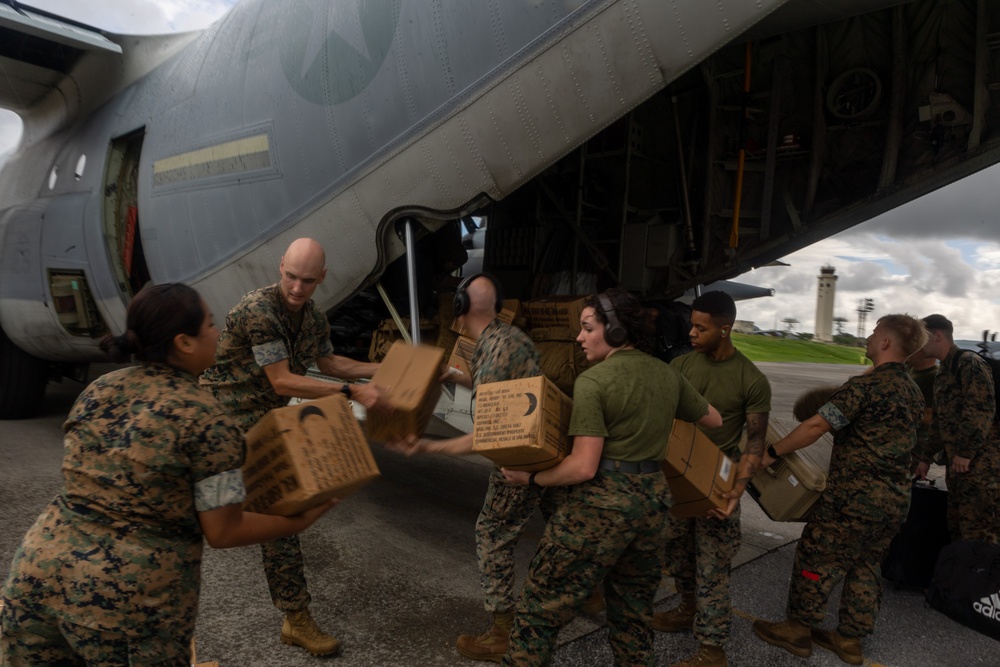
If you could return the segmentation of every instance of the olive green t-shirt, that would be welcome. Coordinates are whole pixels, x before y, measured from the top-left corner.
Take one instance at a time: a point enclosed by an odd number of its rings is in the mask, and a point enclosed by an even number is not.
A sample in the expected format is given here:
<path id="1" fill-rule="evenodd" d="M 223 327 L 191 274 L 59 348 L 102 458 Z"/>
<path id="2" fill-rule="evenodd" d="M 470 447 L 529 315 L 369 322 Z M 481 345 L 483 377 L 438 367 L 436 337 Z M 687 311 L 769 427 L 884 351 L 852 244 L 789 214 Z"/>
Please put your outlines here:
<path id="1" fill-rule="evenodd" d="M 673 360 L 670 365 L 678 370 L 707 401 L 718 410 L 723 418 L 723 425 L 716 429 L 699 428 L 725 453 L 732 458 L 739 459 L 739 445 L 747 414 L 770 412 L 771 388 L 766 376 L 749 360 L 739 350 L 735 350 L 732 356 L 719 362 L 700 352 L 691 352 Z"/>
<path id="2" fill-rule="evenodd" d="M 576 379 L 569 435 L 599 436 L 606 438 L 602 456 L 624 461 L 663 460 L 674 417 L 694 423 L 708 413 L 708 403 L 680 374 L 665 363 L 639 350 L 620 350 L 584 372 Z"/>

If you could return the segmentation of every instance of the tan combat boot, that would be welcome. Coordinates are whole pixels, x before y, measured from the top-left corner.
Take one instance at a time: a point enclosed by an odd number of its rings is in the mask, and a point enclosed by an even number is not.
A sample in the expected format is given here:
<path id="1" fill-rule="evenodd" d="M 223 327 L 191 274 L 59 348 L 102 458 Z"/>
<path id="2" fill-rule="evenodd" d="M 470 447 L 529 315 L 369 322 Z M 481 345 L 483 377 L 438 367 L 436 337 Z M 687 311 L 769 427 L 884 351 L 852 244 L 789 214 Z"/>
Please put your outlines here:
<path id="1" fill-rule="evenodd" d="M 314 656 L 326 656 L 336 654 L 340 648 L 340 641 L 325 633 L 317 626 L 308 609 L 298 611 L 288 612 L 284 619 L 281 631 L 281 642 L 287 645 L 299 646 L 305 649 Z"/>
<path id="2" fill-rule="evenodd" d="M 753 624 L 753 628 L 758 637 L 768 643 L 786 650 L 791 653 L 800 657 L 810 657 L 812 653 L 812 642 L 810 628 L 804 624 L 793 620 L 788 620 L 778 623 L 774 623 L 762 620 L 755 620 Z"/>
<path id="3" fill-rule="evenodd" d="M 696 613 L 696 597 L 692 595 L 683 595 L 680 604 L 676 607 L 665 612 L 658 612 L 653 614 L 651 626 L 655 631 L 672 633 L 691 631 Z"/>
<path id="4" fill-rule="evenodd" d="M 864 665 L 860 638 L 846 637 L 834 630 L 825 630 L 813 628 L 811 632 L 812 641 L 817 645 L 833 652 L 844 662 L 853 665 Z"/>
<path id="5" fill-rule="evenodd" d="M 500 662 L 507 651 L 509 636 L 515 614 L 512 610 L 507 612 L 495 612 L 493 626 L 482 635 L 461 635 L 456 642 L 456 649 L 463 656 L 475 660 Z"/>
<path id="6" fill-rule="evenodd" d="M 697 653 L 683 661 L 670 665 L 670 667 L 728 667 L 728 662 L 726 654 L 723 648 L 706 644 L 702 644 Z"/>

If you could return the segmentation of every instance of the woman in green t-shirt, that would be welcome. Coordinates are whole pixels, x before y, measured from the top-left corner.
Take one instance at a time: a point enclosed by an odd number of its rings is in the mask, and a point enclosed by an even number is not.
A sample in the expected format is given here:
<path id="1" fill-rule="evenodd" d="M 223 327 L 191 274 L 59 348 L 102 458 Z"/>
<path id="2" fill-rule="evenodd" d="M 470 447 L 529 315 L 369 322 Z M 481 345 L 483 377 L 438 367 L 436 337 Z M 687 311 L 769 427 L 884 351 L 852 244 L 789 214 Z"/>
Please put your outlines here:
<path id="1" fill-rule="evenodd" d="M 675 370 L 646 353 L 653 328 L 653 315 L 625 290 L 613 289 L 588 299 L 581 315 L 578 341 L 592 366 L 576 379 L 569 435 L 573 438 L 572 453 L 555 467 L 536 473 L 502 470 L 507 480 L 514 484 L 569 487 L 567 498 L 550 521 L 535 556 L 519 604 L 504 665 L 548 665 L 558 630 L 573 619 L 596 587 L 603 581 L 609 626 L 609 637 L 617 665 L 654 665 L 652 631 L 650 627 L 653 599 L 662 572 L 663 532 L 668 493 L 661 466 L 674 417 L 716 428 L 723 422 L 717 411 Z"/>

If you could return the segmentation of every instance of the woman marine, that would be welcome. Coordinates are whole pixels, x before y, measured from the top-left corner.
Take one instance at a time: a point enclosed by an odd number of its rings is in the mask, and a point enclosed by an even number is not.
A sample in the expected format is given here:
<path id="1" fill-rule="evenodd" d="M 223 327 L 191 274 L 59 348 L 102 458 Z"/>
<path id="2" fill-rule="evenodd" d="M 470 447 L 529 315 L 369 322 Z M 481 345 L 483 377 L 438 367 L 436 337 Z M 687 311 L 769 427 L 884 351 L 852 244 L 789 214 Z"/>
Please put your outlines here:
<path id="1" fill-rule="evenodd" d="M 588 299 L 581 315 L 579 341 L 591 366 L 576 379 L 569 435 L 573 437 L 572 453 L 553 468 L 534 473 L 504 470 L 505 479 L 514 484 L 568 487 L 568 495 L 546 527 L 521 596 L 503 665 L 548 665 L 559 629 L 573 619 L 596 587 L 603 581 L 611 643 L 616 665 L 654 665 L 653 634 L 650 625 L 654 596 L 662 573 L 663 532 L 669 493 L 661 467 L 674 417 L 715 428 L 723 423 L 717 411 L 675 370 L 641 350 L 648 345 L 653 316 L 625 291 L 614 289 Z"/>
<path id="2" fill-rule="evenodd" d="M 203 540 L 216 548 L 236 547 L 274 539 L 304 530 L 337 502 L 333 501 L 296 516 L 284 517 L 243 512 L 242 434 L 210 392 L 199 387 L 198 376 L 213 363 L 219 334 L 207 305 L 194 290 L 179 283 L 143 288 L 128 305 L 126 334 L 104 337 L 100 347 L 114 359 L 123 362 L 133 355 L 140 364 L 105 374 L 89 385 L 77 399 L 65 423 L 64 487 L 29 530 L 15 556 L 1 596 L 4 604 L 0 619 L 0 662 L 11 667 L 73 665 L 187 667 L 190 663 L 190 647 L 198 604 Z"/>

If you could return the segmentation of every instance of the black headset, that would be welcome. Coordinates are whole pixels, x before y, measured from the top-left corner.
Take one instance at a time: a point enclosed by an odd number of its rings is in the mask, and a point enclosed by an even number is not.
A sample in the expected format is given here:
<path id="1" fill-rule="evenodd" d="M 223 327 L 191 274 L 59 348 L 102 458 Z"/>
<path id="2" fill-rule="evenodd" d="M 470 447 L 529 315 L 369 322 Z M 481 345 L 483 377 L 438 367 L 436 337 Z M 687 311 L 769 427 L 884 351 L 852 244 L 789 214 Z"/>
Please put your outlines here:
<path id="1" fill-rule="evenodd" d="M 468 286 L 476 279 L 480 277 L 485 277 L 490 280 L 494 287 L 496 298 L 494 309 L 498 313 L 503 309 L 504 299 L 501 285 L 495 277 L 488 273 L 481 272 L 469 276 L 463 279 L 459 284 L 455 292 L 453 308 L 455 317 L 467 314 L 470 308 L 471 303 L 467 293 Z"/>
<path id="2" fill-rule="evenodd" d="M 621 324 L 618 319 L 612 303 L 609 297 L 604 292 L 598 295 L 598 301 L 607 320 L 604 330 L 604 339 L 606 343 L 612 347 L 619 347 L 625 345 L 628 340 L 628 332 Z"/>

